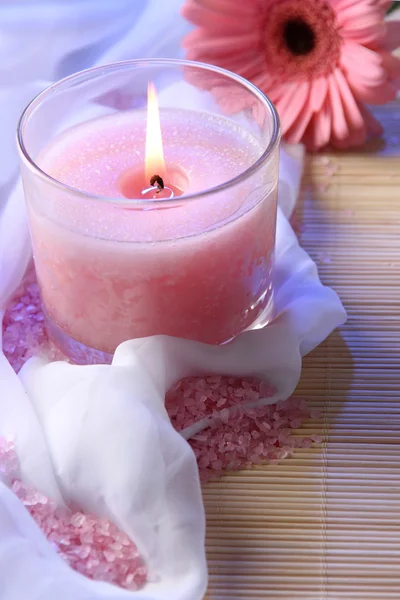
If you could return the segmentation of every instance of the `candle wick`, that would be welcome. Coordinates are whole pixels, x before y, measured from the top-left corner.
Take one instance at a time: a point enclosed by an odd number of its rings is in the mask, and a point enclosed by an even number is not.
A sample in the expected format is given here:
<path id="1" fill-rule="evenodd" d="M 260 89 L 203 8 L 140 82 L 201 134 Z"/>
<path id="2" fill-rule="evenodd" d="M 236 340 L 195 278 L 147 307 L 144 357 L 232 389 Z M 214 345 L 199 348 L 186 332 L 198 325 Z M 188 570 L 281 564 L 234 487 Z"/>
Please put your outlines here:
<path id="1" fill-rule="evenodd" d="M 170 194 L 169 198 L 173 198 L 175 195 L 173 190 L 169 187 L 164 185 L 164 181 L 159 175 L 155 175 L 151 177 L 150 182 L 150 187 L 142 190 L 140 194 L 145 195 L 149 193 L 150 192 L 154 192 L 154 190 L 156 194 L 160 193 L 163 190 L 167 190 L 171 193 Z M 153 198 L 155 197 L 154 195 Z"/>
<path id="2" fill-rule="evenodd" d="M 160 193 L 159 192 L 164 189 L 164 182 L 162 178 L 158 175 L 153 175 L 150 180 L 150 185 L 158 188 L 156 193 Z"/>

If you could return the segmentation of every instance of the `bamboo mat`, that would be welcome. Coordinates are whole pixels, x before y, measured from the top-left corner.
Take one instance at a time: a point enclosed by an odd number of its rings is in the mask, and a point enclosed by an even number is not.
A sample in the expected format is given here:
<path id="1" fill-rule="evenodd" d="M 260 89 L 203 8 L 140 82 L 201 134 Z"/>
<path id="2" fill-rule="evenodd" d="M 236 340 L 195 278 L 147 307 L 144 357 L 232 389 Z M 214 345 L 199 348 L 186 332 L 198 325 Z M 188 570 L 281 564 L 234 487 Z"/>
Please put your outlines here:
<path id="1" fill-rule="evenodd" d="M 373 600 L 400 599 L 400 148 L 400 105 L 394 104 L 376 112 L 385 126 L 385 145 L 373 143 L 361 153 L 331 154 L 328 159 L 338 169 L 327 186 L 326 160 L 316 156 L 308 159 L 302 196 L 299 207 L 303 223 L 301 242 L 318 264 L 322 281 L 338 291 L 348 312 L 348 322 L 304 360 L 303 375 L 296 394 L 309 400 L 312 408 L 322 409 L 322 419 L 304 424 L 303 430 L 321 434 L 325 441 L 319 447 L 298 451 L 279 465 L 260 467 L 226 476 L 217 482 L 203 486 L 208 525 L 207 542 L 210 577 L 208 600 L 242 600 L 261 599 L 294 600 L 354 599 Z"/>

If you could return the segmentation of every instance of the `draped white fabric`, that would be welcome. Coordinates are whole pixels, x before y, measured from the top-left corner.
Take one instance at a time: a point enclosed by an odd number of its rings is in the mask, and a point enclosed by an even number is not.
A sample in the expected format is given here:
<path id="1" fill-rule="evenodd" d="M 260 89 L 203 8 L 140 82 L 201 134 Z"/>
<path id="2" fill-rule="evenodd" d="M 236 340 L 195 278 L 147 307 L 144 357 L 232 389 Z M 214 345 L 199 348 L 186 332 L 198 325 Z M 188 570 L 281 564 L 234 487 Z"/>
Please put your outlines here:
<path id="1" fill-rule="evenodd" d="M 226 346 L 212 347 L 184 340 L 160 337 L 125 342 L 117 349 L 112 365 L 80 366 L 30 359 L 18 378 L 0 351 L 0 434 L 15 439 L 24 480 L 60 503 L 74 501 L 85 510 L 108 516 L 134 539 L 156 580 L 137 592 L 126 592 L 108 584 L 91 581 L 72 571 L 55 553 L 17 499 L 4 486 L 0 486 L 0 600 L 70 600 L 135 597 L 140 600 L 201 600 L 208 580 L 204 553 L 204 516 L 195 458 L 185 439 L 209 423 L 202 422 L 179 434 L 172 428 L 164 407 L 164 394 L 171 384 L 183 376 L 201 373 L 253 375 L 270 380 L 279 390 L 273 400 L 286 399 L 293 391 L 300 376 L 301 356 L 310 351 L 346 318 L 338 296 L 319 282 L 316 266 L 300 246 L 287 220 L 297 198 L 303 157 L 302 148 L 293 146 L 282 153 L 280 176 L 280 210 L 278 215 L 276 300 L 279 316 L 268 328 L 243 334 Z M 180 0 L 82 0 L 0 1 L 0 126 L 0 315 L 23 274 L 31 254 L 28 228 L 14 142 L 17 118 L 26 103 L 49 82 L 91 65 L 130 58 L 181 55 L 180 39 L 189 26 L 179 17 Z"/>

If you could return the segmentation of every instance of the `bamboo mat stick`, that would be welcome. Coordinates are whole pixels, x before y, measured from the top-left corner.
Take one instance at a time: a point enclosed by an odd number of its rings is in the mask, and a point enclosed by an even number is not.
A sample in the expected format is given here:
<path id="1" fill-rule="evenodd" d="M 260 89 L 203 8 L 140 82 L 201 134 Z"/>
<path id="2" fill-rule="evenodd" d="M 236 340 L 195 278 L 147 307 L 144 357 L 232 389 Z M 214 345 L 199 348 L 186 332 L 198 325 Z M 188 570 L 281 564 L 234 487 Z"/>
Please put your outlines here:
<path id="1" fill-rule="evenodd" d="M 302 378 L 296 394 L 309 401 L 311 409 L 321 411 L 321 417 L 305 422 L 298 435 L 320 435 L 322 442 L 309 449 L 300 449 L 277 465 L 266 465 L 228 475 L 206 485 L 203 490 L 208 524 L 207 543 L 210 574 L 210 585 L 206 600 L 400 600 L 400 213 L 400 106 L 394 104 L 380 109 L 378 115 L 387 130 L 387 145 L 377 153 L 373 142 L 364 153 L 357 152 L 308 157 L 302 198 L 299 207 L 302 222 L 301 241 L 318 265 L 322 281 L 337 290 L 348 309 L 349 320 L 340 332 L 336 332 L 304 361 Z M 327 178 L 327 160 L 335 172 Z"/>

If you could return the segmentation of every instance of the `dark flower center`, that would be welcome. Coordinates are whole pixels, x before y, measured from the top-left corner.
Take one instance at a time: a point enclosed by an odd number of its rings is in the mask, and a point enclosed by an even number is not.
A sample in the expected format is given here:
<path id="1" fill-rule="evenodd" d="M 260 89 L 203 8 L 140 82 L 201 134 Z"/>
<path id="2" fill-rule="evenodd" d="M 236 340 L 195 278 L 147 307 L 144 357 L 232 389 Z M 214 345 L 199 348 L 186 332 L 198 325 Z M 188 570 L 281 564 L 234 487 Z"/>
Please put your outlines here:
<path id="1" fill-rule="evenodd" d="M 314 49 L 316 42 L 316 37 L 314 32 L 307 22 L 300 18 L 291 18 L 284 25 L 283 32 L 283 36 L 287 47 L 292 54 L 299 56 L 309 54 Z"/>

